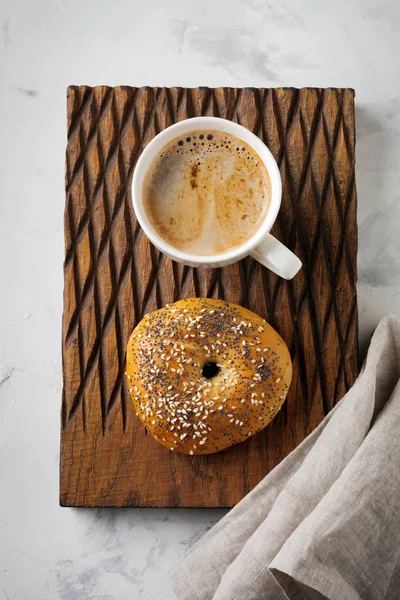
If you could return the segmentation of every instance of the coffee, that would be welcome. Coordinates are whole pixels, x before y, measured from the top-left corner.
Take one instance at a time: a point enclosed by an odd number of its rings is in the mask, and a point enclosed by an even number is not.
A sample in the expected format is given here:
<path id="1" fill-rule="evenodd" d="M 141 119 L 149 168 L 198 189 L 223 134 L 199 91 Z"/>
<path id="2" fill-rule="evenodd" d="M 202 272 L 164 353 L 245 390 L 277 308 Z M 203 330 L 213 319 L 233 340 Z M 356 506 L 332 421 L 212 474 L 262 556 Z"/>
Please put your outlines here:
<path id="1" fill-rule="evenodd" d="M 144 179 L 142 192 L 145 211 L 152 226 L 163 239 L 175 248 L 197 255 L 211 255 L 221 253 L 242 245 L 254 235 L 264 220 L 269 207 L 271 187 L 268 171 L 256 152 L 248 145 L 231 134 L 218 131 L 203 131 L 199 130 L 176 138 L 166 145 L 151 165 Z"/>

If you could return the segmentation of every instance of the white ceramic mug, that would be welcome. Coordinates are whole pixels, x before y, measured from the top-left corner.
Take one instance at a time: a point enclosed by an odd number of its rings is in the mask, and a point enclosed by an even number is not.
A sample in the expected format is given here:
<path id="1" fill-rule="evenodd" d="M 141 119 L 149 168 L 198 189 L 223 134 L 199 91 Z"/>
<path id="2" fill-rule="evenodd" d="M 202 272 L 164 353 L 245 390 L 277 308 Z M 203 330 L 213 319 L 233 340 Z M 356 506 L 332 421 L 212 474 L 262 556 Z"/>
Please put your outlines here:
<path id="1" fill-rule="evenodd" d="M 173 124 L 158 134 L 146 147 L 139 158 L 134 172 L 132 184 L 132 196 L 134 209 L 139 223 L 150 241 L 162 252 L 174 260 L 190 266 L 221 267 L 235 262 L 249 255 L 280 276 L 286 279 L 292 279 L 300 269 L 302 265 L 300 259 L 269 233 L 276 219 L 281 203 L 282 187 L 280 174 L 276 161 L 269 150 L 262 141 L 245 127 L 225 119 L 205 116 L 192 118 Z M 182 251 L 174 247 L 161 238 L 150 223 L 143 206 L 142 197 L 143 180 L 152 162 L 167 144 L 178 136 L 201 130 L 208 131 L 215 130 L 234 135 L 254 149 L 267 168 L 271 183 L 271 196 L 269 209 L 262 224 L 253 236 L 243 244 L 228 251 L 213 255 L 197 255 Z"/>

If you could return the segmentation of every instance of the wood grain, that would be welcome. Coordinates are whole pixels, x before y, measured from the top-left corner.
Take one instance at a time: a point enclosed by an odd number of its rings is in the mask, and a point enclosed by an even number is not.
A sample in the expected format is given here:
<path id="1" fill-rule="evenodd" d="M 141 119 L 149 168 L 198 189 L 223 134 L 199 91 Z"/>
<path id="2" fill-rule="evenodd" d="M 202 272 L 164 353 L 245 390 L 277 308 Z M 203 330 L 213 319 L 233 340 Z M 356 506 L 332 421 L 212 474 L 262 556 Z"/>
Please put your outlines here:
<path id="1" fill-rule="evenodd" d="M 81 86 L 68 89 L 68 141 L 66 161 L 66 181 L 63 346 L 63 378 L 60 501 L 63 506 L 134 506 L 229 507 L 235 504 L 312 431 L 353 382 L 357 374 L 356 217 L 354 91 L 347 89 L 118 88 Z M 239 303 L 264 316 L 288 343 L 294 365 L 294 376 L 288 399 L 272 425 L 244 443 L 215 455 L 192 457 L 173 454 L 148 437 L 134 414 L 124 376 L 126 343 L 133 328 L 146 312 L 182 298 L 194 295 L 216 297 Z M 161 130 L 177 120 L 200 115 L 213 115 L 231 119 L 249 128 L 267 144 L 279 163 L 283 181 L 283 203 L 273 233 L 300 257 L 305 267 L 291 283 L 279 278 L 249 258 L 221 270 L 193 269 L 172 262 L 150 245 L 134 218 L 131 201 L 131 180 L 134 166 L 143 148 Z"/>

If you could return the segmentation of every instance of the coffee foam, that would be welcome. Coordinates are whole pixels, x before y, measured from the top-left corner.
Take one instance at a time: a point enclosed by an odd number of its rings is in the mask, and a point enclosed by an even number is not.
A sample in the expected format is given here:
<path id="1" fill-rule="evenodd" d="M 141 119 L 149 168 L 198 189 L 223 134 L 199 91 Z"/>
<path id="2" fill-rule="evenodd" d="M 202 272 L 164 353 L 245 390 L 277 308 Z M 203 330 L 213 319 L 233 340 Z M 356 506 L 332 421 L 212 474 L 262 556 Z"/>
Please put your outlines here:
<path id="1" fill-rule="evenodd" d="M 143 203 L 149 221 L 162 238 L 174 247 L 187 252 L 200 255 L 210 255 L 220 253 L 241 245 L 251 238 L 261 225 L 268 210 L 270 199 L 270 180 L 267 170 L 257 154 L 251 147 L 232 135 L 216 131 L 195 131 L 172 140 L 153 161 L 145 177 L 143 185 Z"/>

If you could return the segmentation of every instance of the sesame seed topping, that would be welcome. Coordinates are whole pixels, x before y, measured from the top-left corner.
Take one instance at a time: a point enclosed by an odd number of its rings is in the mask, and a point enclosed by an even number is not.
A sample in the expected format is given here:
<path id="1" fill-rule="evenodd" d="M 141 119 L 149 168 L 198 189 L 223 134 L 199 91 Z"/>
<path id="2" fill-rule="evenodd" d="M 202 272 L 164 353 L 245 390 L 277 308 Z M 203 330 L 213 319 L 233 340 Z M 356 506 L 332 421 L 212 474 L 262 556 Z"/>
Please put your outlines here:
<path id="1" fill-rule="evenodd" d="M 138 368 L 133 376 L 127 375 L 128 387 L 141 418 L 147 418 L 156 430 L 161 441 L 163 432 L 165 445 L 181 452 L 185 445 L 188 453 L 196 454 L 193 441 L 201 447 L 206 443 L 206 436 L 216 435 L 210 442 L 210 451 L 218 450 L 219 435 L 227 436 L 226 441 L 233 439 L 232 425 L 239 429 L 242 438 L 252 434 L 249 430 L 249 420 L 257 419 L 260 412 L 256 407 L 263 402 L 260 398 L 269 398 L 268 379 L 280 383 L 279 371 L 274 373 L 273 369 L 278 363 L 277 354 L 271 350 L 267 358 L 266 353 L 271 349 L 263 347 L 261 335 L 265 328 L 260 326 L 261 318 L 253 323 L 241 319 L 241 312 L 233 308 L 222 312 L 215 303 L 216 310 L 211 311 L 201 299 L 193 312 L 178 305 L 168 309 L 169 319 L 157 312 L 149 314 L 146 323 L 149 328 L 141 340 L 131 341 Z M 286 394 L 287 385 L 283 384 L 286 393 L 275 403 L 266 400 L 259 428 L 275 415 Z M 202 374 L 203 364 L 213 360 L 219 369 L 218 379 L 207 380 Z M 246 374 L 238 368 L 242 358 L 247 365 Z M 131 385 L 140 380 L 140 391 Z M 157 336 L 150 335 L 152 325 Z M 230 404 L 236 400 L 236 406 Z"/>

